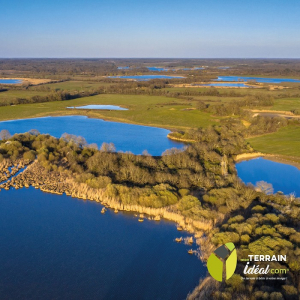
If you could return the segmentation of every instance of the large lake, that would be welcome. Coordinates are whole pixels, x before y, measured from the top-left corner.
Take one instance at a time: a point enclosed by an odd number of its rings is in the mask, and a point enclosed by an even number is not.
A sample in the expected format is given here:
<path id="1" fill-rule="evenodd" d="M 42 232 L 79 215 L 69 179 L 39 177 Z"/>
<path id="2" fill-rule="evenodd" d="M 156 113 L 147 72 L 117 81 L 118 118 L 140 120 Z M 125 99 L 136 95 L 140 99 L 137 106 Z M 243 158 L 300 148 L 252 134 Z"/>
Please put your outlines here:
<path id="1" fill-rule="evenodd" d="M 298 197 L 300 196 L 300 170 L 293 166 L 286 164 L 276 162 L 262 158 L 258 158 L 245 161 L 243 161 L 236 164 L 236 168 L 239 176 L 245 184 L 250 183 L 255 184 L 260 181 L 265 181 L 272 184 L 275 192 L 281 191 L 285 194 L 289 194 L 295 192 Z"/>
<path id="2" fill-rule="evenodd" d="M 110 209 L 104 215 L 100 213 L 102 206 L 95 202 L 79 200 L 70 197 L 44 193 L 31 187 L 28 189 L 1 191 L 0 206 L 0 224 L 1 232 L 0 255 L 0 298 L 19 300 L 27 299 L 36 300 L 94 299 L 100 300 L 104 299 L 129 300 L 137 299 L 154 300 L 182 300 L 198 283 L 200 278 L 206 276 L 206 269 L 197 257 L 187 254 L 188 246 L 174 242 L 175 237 L 187 235 L 176 230 L 175 224 L 165 221 L 156 222 L 146 220 L 141 224 L 133 214 L 125 213 L 114 214 Z"/>
<path id="3" fill-rule="evenodd" d="M 254 77 L 236 76 L 219 76 L 217 80 L 218 81 L 248 81 L 255 80 L 256 82 L 263 83 L 275 83 L 293 82 L 300 82 L 300 80 L 295 79 L 279 78 L 268 78 Z"/>
<path id="4" fill-rule="evenodd" d="M 41 133 L 47 133 L 58 138 L 64 133 L 73 134 L 79 136 L 83 136 L 89 144 L 95 143 L 99 146 L 101 146 L 103 142 L 114 143 L 117 151 L 130 151 L 135 154 L 141 154 L 145 149 L 152 155 L 160 155 L 167 149 L 174 148 L 172 147 L 182 148 L 183 144 L 168 139 L 167 136 L 170 131 L 165 129 L 153 127 L 106 121 L 99 119 L 95 119 L 84 116 L 66 116 L 62 117 L 48 117 L 16 120 L 0 122 L 0 130 L 7 129 L 11 134 L 27 132 L 32 129 L 36 129 Z"/>
<path id="5" fill-rule="evenodd" d="M 168 79 L 185 78 L 181 76 L 176 76 L 158 75 L 134 75 L 132 76 L 108 76 L 108 78 L 116 78 L 127 79 L 131 79 L 139 81 L 145 81 L 155 79 Z"/>
<path id="6" fill-rule="evenodd" d="M 0 84 L 18 84 L 22 82 L 21 80 L 15 79 L 0 79 Z"/>

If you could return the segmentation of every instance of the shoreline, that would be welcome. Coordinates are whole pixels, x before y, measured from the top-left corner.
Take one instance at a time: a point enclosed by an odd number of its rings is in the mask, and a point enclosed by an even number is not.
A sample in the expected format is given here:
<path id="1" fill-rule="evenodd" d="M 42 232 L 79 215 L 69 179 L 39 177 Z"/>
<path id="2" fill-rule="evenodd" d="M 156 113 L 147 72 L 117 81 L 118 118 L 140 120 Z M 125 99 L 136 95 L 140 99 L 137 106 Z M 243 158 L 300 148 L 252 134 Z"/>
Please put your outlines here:
<path id="1" fill-rule="evenodd" d="M 262 157 L 268 160 L 293 166 L 300 170 L 300 156 L 299 158 L 299 162 L 296 158 L 296 160 L 293 160 L 294 157 L 290 156 L 279 155 L 275 154 L 271 154 L 258 152 L 253 152 L 255 153 L 244 153 L 236 156 L 235 159 L 235 163 L 240 163 L 238 162 L 247 161 L 256 158 Z"/>
<path id="2" fill-rule="evenodd" d="M 33 85 L 37 85 L 47 83 L 53 82 L 53 80 L 51 79 L 44 79 L 28 78 L 19 78 L 16 77 L 12 78 L 0 78 L 0 80 L 19 80 L 22 82 L 12 85 L 21 85 L 25 83 L 27 83 Z"/>
<path id="3" fill-rule="evenodd" d="M 129 212 L 146 215 L 148 220 L 158 221 L 164 219 L 175 223 L 178 227 L 192 235 L 196 245 L 201 249 L 201 239 L 204 233 L 209 232 L 214 226 L 214 221 L 203 218 L 198 220 L 183 216 L 179 211 L 170 206 L 168 207 L 154 208 L 142 206 L 135 204 L 122 204 L 119 200 L 105 196 L 104 189 L 95 189 L 90 187 L 84 183 L 78 183 L 69 175 L 63 172 L 51 171 L 53 172 L 45 172 L 45 170 L 36 160 L 30 163 L 21 159 L 13 163 L 7 160 L 0 164 L 0 176 L 11 166 L 23 168 L 14 174 L 12 173 L 0 183 L 0 194 L 2 189 L 8 191 L 11 187 L 15 189 L 33 187 L 47 193 L 60 195 L 65 194 L 74 198 L 85 200 L 94 201 L 108 208 L 122 212 Z M 199 258 L 202 262 L 205 257 L 209 254 L 204 251 L 199 251 L 201 254 Z"/>

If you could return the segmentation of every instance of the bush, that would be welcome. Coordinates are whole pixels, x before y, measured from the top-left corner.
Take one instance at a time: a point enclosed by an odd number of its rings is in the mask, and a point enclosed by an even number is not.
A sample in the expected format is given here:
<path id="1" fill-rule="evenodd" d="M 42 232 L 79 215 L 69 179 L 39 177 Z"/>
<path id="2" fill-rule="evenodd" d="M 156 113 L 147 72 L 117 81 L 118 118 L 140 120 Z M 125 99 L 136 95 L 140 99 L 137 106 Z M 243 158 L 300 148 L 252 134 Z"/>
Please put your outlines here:
<path id="1" fill-rule="evenodd" d="M 266 209 L 266 207 L 263 207 L 259 205 L 257 205 L 252 208 L 252 212 L 257 213 L 263 213 Z"/>
<path id="2" fill-rule="evenodd" d="M 283 295 L 279 292 L 272 292 L 270 295 L 270 300 L 284 300 Z"/>
<path id="3" fill-rule="evenodd" d="M 241 243 L 244 244 L 249 244 L 250 240 L 250 236 L 246 234 L 247 235 L 242 235 L 241 238 Z"/>
<path id="4" fill-rule="evenodd" d="M 185 196 L 181 199 L 180 200 L 178 204 L 178 209 L 182 211 L 190 210 L 192 208 L 196 206 L 201 206 L 201 204 L 199 200 L 196 197 L 189 195 L 187 196 Z"/>
<path id="5" fill-rule="evenodd" d="M 289 300 L 297 300 L 298 298 L 298 293 L 297 289 L 294 286 L 290 285 L 286 285 L 282 286 L 284 297 Z"/>
<path id="6" fill-rule="evenodd" d="M 240 240 L 239 234 L 238 234 L 234 232 L 224 232 L 220 233 L 217 233 L 212 239 L 213 243 L 217 245 L 220 244 L 224 244 L 230 242 L 234 243 L 238 243 Z"/>

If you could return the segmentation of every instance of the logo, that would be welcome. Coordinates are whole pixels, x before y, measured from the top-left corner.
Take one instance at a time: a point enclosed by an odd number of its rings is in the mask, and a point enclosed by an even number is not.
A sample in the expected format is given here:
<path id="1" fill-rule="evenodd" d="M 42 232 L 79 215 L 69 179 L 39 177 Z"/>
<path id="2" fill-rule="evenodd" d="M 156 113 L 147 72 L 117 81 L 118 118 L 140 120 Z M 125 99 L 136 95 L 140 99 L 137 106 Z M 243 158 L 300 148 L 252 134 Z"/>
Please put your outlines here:
<path id="1" fill-rule="evenodd" d="M 237 263 L 237 252 L 233 243 L 225 243 L 227 244 L 221 246 L 214 251 L 209 257 L 207 263 L 207 267 L 210 274 L 215 280 L 222 282 L 223 280 L 227 280 L 232 277 L 236 269 Z"/>

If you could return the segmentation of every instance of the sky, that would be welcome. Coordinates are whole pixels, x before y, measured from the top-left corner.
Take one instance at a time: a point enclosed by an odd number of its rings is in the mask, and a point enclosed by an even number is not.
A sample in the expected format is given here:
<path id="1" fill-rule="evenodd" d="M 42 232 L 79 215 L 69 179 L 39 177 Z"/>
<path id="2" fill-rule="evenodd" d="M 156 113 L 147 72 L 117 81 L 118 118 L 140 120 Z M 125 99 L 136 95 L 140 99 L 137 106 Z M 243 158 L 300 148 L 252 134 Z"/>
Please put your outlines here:
<path id="1" fill-rule="evenodd" d="M 130 58 L 140 57 L 159 58 L 300 58 L 300 0 L 294 0 L 207 0 L 153 0 L 149 1 L 125 0 L 25 0 L 0 0 L 0 58 L 32 58 L 36 57 L 51 58 L 80 57 L 107 58 L 111 57 Z"/>

